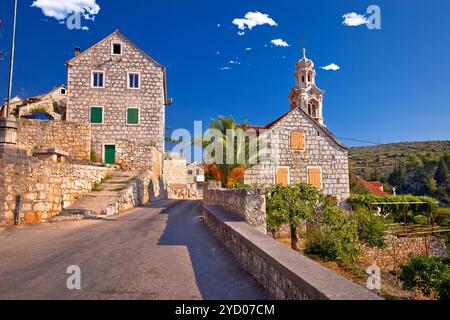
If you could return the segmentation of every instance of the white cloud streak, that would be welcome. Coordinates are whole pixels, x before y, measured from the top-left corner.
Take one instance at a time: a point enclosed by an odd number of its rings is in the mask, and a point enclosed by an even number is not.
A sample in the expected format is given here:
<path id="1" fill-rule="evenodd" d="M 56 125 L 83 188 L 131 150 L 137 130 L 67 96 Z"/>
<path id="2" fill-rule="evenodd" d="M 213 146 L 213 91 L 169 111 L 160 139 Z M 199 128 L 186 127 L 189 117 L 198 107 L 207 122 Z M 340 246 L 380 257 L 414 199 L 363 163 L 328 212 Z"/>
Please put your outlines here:
<path id="1" fill-rule="evenodd" d="M 350 12 L 343 15 L 344 20 L 342 23 L 343 25 L 350 26 L 359 26 L 365 24 L 367 24 L 368 20 L 367 19 L 364 15 L 358 14 L 354 12 Z"/>
<path id="2" fill-rule="evenodd" d="M 272 42 L 271 43 L 276 46 L 281 47 L 289 47 L 290 45 L 285 41 L 281 39 L 274 39 L 270 41 Z"/>
<path id="3" fill-rule="evenodd" d="M 100 6 L 96 2 L 96 0 L 35 0 L 30 7 L 40 8 L 45 16 L 53 18 L 59 21 L 65 20 L 69 16 L 75 13 L 80 13 L 85 19 L 90 20 L 94 20 L 96 15 L 100 12 Z"/>
<path id="4" fill-rule="evenodd" d="M 321 69 L 329 71 L 332 70 L 330 71 L 335 71 L 340 70 L 340 67 L 334 63 L 332 63 L 326 66 L 321 67 Z"/>
<path id="5" fill-rule="evenodd" d="M 247 12 L 244 17 L 245 18 L 235 18 L 232 22 L 233 24 L 237 26 L 239 30 L 244 30 L 248 28 L 250 30 L 257 26 L 267 25 L 272 26 L 277 26 L 277 23 L 271 18 L 270 18 L 268 14 L 265 14 L 257 11 L 255 12 Z"/>

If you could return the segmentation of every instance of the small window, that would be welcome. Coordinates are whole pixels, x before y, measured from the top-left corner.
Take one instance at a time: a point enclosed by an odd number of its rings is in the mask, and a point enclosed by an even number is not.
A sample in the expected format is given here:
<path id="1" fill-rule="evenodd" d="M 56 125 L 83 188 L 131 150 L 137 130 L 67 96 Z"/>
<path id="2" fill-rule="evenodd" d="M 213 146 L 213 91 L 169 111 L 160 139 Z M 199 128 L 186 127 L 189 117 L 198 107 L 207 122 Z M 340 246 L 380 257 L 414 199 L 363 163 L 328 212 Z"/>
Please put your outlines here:
<path id="1" fill-rule="evenodd" d="M 193 170 L 188 170 L 188 175 L 191 175 L 189 176 L 193 175 Z"/>
<path id="2" fill-rule="evenodd" d="M 90 123 L 93 124 L 103 124 L 103 107 L 95 106 L 97 107 L 91 107 L 90 110 Z"/>
<path id="3" fill-rule="evenodd" d="M 139 89 L 140 87 L 140 77 L 139 73 L 129 73 L 128 76 L 128 88 L 133 89 Z"/>
<path id="4" fill-rule="evenodd" d="M 93 71 L 92 74 L 92 87 L 99 88 L 104 88 L 104 72 L 102 71 Z"/>
<path id="5" fill-rule="evenodd" d="M 112 46 L 112 54 L 115 55 L 121 55 L 122 53 L 122 44 L 120 43 L 113 43 Z"/>
<path id="6" fill-rule="evenodd" d="M 60 90 L 60 94 L 62 95 L 66 95 L 66 89 L 65 88 L 61 88 Z"/>
<path id="7" fill-rule="evenodd" d="M 127 108 L 127 125 L 139 125 L 140 121 L 140 112 L 139 108 Z"/>
<path id="8" fill-rule="evenodd" d="M 321 168 L 319 167 L 308 167 L 307 172 L 308 170 L 308 183 L 318 189 L 322 189 L 322 177 Z"/>
<path id="9" fill-rule="evenodd" d="M 305 149 L 305 132 L 301 131 L 294 131 L 296 132 L 291 132 L 291 150 L 297 150 L 304 151 Z"/>
<path id="10" fill-rule="evenodd" d="M 305 82 L 305 78 L 306 77 L 302 76 L 302 82 Z"/>
<path id="11" fill-rule="evenodd" d="M 198 168 L 196 171 L 196 175 L 200 175 L 200 170 Z"/>

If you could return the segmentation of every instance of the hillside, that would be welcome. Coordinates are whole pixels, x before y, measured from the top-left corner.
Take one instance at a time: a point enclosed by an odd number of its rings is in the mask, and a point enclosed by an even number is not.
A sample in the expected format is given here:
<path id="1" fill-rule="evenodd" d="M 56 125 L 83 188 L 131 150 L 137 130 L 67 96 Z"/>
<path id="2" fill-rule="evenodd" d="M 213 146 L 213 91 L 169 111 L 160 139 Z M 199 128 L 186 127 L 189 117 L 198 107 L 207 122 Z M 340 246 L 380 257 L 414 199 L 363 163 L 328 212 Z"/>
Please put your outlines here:
<path id="1" fill-rule="evenodd" d="M 402 160 L 406 161 L 411 155 L 415 155 L 421 158 L 428 156 L 435 158 L 441 157 L 446 152 L 450 152 L 450 140 L 446 141 L 438 141 L 408 142 L 387 144 L 372 146 L 351 148 L 349 152 L 350 169 L 353 173 L 366 179 L 370 179 L 370 175 L 376 170 L 378 175 L 385 175 L 387 178 L 394 168 L 396 163 Z"/>
<path id="2" fill-rule="evenodd" d="M 349 152 L 350 172 L 352 177 L 359 176 L 366 180 L 378 180 L 384 183 L 395 186 L 399 193 L 410 193 L 420 195 L 430 195 L 446 202 L 448 201 L 450 192 L 449 187 L 450 183 L 449 179 L 448 170 L 450 166 L 450 141 L 426 141 L 424 142 L 409 142 L 379 145 L 375 146 L 359 147 L 351 148 Z"/>

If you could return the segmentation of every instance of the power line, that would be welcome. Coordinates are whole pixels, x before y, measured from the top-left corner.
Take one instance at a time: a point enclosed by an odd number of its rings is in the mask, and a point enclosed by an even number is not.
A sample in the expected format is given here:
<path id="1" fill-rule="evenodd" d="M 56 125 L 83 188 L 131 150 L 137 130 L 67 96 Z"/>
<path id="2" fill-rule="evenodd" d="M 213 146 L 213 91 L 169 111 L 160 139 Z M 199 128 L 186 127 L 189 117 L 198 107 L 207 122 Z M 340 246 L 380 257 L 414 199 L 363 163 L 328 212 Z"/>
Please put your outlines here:
<path id="1" fill-rule="evenodd" d="M 347 138 L 341 137 L 337 137 L 338 139 L 350 141 L 356 142 L 367 143 L 375 145 L 380 145 L 381 143 L 382 142 L 377 142 L 362 140 Z"/>

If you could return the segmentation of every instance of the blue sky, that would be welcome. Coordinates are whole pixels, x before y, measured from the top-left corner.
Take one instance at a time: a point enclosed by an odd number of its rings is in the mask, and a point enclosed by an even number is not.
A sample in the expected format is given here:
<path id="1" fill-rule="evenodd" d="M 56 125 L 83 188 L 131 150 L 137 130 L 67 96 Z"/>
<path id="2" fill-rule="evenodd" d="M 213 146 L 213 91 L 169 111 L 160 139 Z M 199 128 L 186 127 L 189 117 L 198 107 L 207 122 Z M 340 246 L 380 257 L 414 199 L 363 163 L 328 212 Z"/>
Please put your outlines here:
<path id="1" fill-rule="evenodd" d="M 326 92 L 324 99 L 325 124 L 339 137 L 370 141 L 388 142 L 450 139 L 450 2 L 441 0 L 416 1 L 410 0 L 381 1 L 321 0 L 312 1 L 272 0 L 214 0 L 183 1 L 179 0 L 149 1 L 130 0 L 126 1 L 83 0 L 98 5 L 101 10 L 91 15 L 96 20 L 82 19 L 82 24 L 90 30 L 70 30 L 47 12 L 47 17 L 39 7 L 31 7 L 33 0 L 20 0 L 19 7 L 16 46 L 14 93 L 39 94 L 66 82 L 65 61 L 72 57 L 74 46 L 80 46 L 83 50 L 118 29 L 155 59 L 167 67 L 169 96 L 174 97 L 174 104 L 167 108 L 167 124 L 171 129 L 182 128 L 193 129 L 193 120 L 203 120 L 206 126 L 211 119 L 220 115 L 234 115 L 238 121 L 246 120 L 255 125 L 267 124 L 289 109 L 288 94 L 294 83 L 294 64 L 301 56 L 301 38 L 305 40 L 308 57 L 314 60 L 317 70 L 317 85 Z M 343 25 L 343 14 L 353 12 L 363 15 L 370 4 L 376 4 L 381 8 L 382 30 L 370 30 L 364 25 L 353 27 Z M 257 25 L 240 36 L 238 26 L 231 22 L 236 18 L 244 18 L 246 13 L 257 11 L 266 14 L 278 25 Z M 9 51 L 11 20 L 13 0 L 3 0 L 0 4 L 0 18 L 3 23 L 0 38 L 0 50 Z M 0 96 L 7 96 L 8 58 L 0 61 Z M 340 65 L 339 71 L 326 71 L 318 68 L 333 63 Z M 276 47 L 269 42 L 274 39 L 283 39 L 290 47 Z M 349 146 L 367 144 L 343 140 Z M 231 60 L 241 64 L 229 64 Z M 232 70 L 220 70 L 227 67 Z"/>

